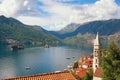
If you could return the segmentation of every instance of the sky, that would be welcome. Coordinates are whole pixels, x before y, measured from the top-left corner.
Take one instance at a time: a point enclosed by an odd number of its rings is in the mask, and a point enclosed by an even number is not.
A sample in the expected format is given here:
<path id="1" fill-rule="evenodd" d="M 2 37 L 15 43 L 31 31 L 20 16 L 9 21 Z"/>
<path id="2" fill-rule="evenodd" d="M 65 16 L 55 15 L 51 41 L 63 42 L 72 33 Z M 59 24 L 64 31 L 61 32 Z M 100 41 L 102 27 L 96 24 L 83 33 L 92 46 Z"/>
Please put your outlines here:
<path id="1" fill-rule="evenodd" d="M 19 20 L 25 24 L 30 25 L 38 25 L 48 30 L 55 30 L 55 31 L 59 30 L 63 28 L 67 25 L 71 23 L 83 24 L 87 22 L 98 20 L 118 19 L 120 19 L 120 0 L 0 0 L 0 15 L 3 15 L 7 17 L 12 17 Z"/>

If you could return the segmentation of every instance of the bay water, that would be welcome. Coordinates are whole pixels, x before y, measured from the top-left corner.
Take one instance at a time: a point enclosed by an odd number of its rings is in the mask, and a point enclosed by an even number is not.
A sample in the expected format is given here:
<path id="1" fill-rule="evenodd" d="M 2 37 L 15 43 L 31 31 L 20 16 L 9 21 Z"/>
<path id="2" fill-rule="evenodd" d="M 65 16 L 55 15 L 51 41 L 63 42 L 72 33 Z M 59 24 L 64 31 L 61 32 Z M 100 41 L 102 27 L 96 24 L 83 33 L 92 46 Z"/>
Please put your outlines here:
<path id="1" fill-rule="evenodd" d="M 83 49 L 70 47 L 65 46 L 59 47 L 52 47 L 48 48 L 40 47 L 36 47 L 26 48 L 22 50 L 15 51 L 11 51 L 6 47 L 0 46 L 0 78 L 8 78 L 20 76 L 34 75 L 37 74 L 45 73 L 49 72 L 62 71 L 69 68 L 66 67 L 69 65 L 73 65 L 73 63 L 77 61 L 78 59 L 79 61 L 80 56 L 84 54 L 88 55 L 91 54 L 92 50 Z M 25 69 L 28 68 L 30 69 Z"/>

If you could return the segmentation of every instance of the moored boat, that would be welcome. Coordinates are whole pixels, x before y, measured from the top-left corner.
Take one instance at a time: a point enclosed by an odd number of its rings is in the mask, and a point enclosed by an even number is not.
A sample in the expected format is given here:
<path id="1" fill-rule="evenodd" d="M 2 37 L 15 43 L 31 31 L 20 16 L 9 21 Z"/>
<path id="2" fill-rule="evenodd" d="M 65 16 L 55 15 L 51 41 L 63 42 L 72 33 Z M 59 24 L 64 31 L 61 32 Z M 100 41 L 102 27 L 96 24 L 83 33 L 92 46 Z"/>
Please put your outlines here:
<path id="1" fill-rule="evenodd" d="M 31 68 L 27 66 L 26 65 L 25 69 L 28 70 Z"/>

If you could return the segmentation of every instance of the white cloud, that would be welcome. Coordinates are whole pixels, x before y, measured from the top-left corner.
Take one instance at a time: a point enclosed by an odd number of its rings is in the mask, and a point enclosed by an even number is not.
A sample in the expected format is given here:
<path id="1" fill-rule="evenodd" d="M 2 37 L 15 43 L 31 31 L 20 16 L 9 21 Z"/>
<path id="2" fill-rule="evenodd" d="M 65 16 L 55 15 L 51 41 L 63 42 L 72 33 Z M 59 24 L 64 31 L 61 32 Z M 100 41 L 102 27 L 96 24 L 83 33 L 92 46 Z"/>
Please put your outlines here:
<path id="1" fill-rule="evenodd" d="M 1 4 L 0 5 L 0 14 L 5 14 L 3 15 L 11 16 L 18 19 L 26 24 L 35 25 L 45 26 L 43 27 L 50 30 L 58 30 L 64 27 L 68 24 L 73 22 L 76 23 L 81 23 L 81 24 L 85 22 L 97 20 L 102 20 L 114 18 L 120 18 L 120 6 L 118 6 L 115 2 L 115 0 L 101 0 L 94 2 L 96 3 L 90 4 L 86 4 L 82 5 L 78 4 L 66 4 L 62 2 L 72 1 L 74 0 L 13 0 L 9 1 L 7 0 L 3 0 Z M 42 2 L 43 4 L 42 6 L 37 4 L 38 2 Z M 43 12 L 40 11 L 42 10 Z"/>
<path id="2" fill-rule="evenodd" d="M 23 6 L 27 6 L 28 2 L 29 1 L 25 0 L 23 4 L 25 5 Z"/>
<path id="3" fill-rule="evenodd" d="M 13 0 L 7 1 L 9 0 L 3 0 L 0 5 L 0 10 L 1 14 L 2 14 L 8 17 L 14 17 L 15 18 L 22 15 L 29 15 L 29 16 L 33 15 L 37 15 L 40 13 L 36 10 L 37 4 L 37 0 Z"/>
<path id="4" fill-rule="evenodd" d="M 0 12 L 2 13 L 3 11 L 3 15 L 7 16 L 11 16 L 15 14 L 15 11 L 17 11 L 17 7 L 16 2 L 15 0 L 12 0 L 8 2 L 8 0 L 3 0 L 0 6 Z"/>

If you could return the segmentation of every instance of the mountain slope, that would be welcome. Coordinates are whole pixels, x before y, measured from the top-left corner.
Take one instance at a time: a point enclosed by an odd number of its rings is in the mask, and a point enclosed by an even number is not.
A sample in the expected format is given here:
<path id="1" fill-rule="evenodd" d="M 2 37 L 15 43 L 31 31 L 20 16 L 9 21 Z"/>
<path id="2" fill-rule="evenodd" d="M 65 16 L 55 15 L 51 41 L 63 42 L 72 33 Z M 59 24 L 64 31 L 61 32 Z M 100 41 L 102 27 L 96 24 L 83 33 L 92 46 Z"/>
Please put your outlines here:
<path id="1" fill-rule="evenodd" d="M 43 32 L 46 31 L 42 28 L 38 26 L 37 27 L 35 26 L 30 26 L 22 24 L 22 23 L 15 19 L 11 18 L 7 18 L 3 16 L 0 16 L 0 41 L 3 42 L 1 41 L 6 41 L 6 39 L 13 39 L 18 41 L 22 43 L 27 43 L 29 42 L 34 43 L 38 43 L 42 45 L 47 44 L 51 44 L 55 41 L 58 41 L 58 39 L 57 39 L 52 36 L 45 33 Z"/>
<path id="2" fill-rule="evenodd" d="M 76 33 L 79 32 L 82 34 L 85 34 L 86 32 L 90 33 L 94 33 L 93 34 L 97 32 L 99 32 L 100 35 L 110 35 L 120 31 L 120 19 L 110 19 L 112 20 L 101 21 L 97 21 L 91 22 L 81 26 L 75 31 Z"/>
<path id="3" fill-rule="evenodd" d="M 62 39 L 69 37 L 71 37 L 76 36 L 78 33 L 85 34 L 87 33 L 96 34 L 98 31 L 100 35 L 110 35 L 116 33 L 120 31 L 120 19 L 110 19 L 112 20 L 98 21 L 89 22 L 79 26 L 77 29 L 72 32 L 67 33 L 63 34 L 58 33 L 54 32 L 51 33 L 56 36 L 57 36 Z"/>
<path id="4" fill-rule="evenodd" d="M 73 46 L 84 48 L 88 48 L 92 50 L 93 48 L 93 41 L 95 38 L 95 34 L 85 33 L 87 34 L 82 34 L 84 35 L 79 34 L 76 36 L 64 39 L 63 42 L 68 45 Z M 120 45 L 120 32 L 110 35 L 105 35 L 107 36 L 103 35 L 105 36 L 100 35 L 100 38 L 101 48 L 107 48 L 108 46 L 107 45 L 112 42 L 114 41 L 119 47 Z"/>
<path id="5" fill-rule="evenodd" d="M 81 24 L 72 23 L 70 24 L 69 24 L 64 28 L 59 31 L 58 32 L 62 34 L 72 32 L 76 30 L 80 25 Z"/>

